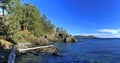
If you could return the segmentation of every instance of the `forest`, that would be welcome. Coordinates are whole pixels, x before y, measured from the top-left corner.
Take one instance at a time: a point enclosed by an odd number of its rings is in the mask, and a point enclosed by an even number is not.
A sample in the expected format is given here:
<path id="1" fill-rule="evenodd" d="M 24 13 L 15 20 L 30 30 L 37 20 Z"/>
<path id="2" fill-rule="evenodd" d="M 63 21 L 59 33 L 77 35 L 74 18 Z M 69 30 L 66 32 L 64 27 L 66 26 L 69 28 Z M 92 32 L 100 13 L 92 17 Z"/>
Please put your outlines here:
<path id="1" fill-rule="evenodd" d="M 11 42 L 11 43 L 28 42 L 33 42 L 31 43 L 38 42 L 46 42 L 46 39 L 44 38 L 47 38 L 47 40 L 51 41 L 68 42 L 74 41 L 76 40 L 61 27 L 55 27 L 55 25 L 51 23 L 51 20 L 47 19 L 46 15 L 45 14 L 41 15 L 40 12 L 41 11 L 37 9 L 36 6 L 32 5 L 28 3 L 25 3 L 21 4 L 22 1 L 20 0 L 0 0 L 0 7 L 2 10 L 2 15 L 0 17 L 0 39 Z"/>

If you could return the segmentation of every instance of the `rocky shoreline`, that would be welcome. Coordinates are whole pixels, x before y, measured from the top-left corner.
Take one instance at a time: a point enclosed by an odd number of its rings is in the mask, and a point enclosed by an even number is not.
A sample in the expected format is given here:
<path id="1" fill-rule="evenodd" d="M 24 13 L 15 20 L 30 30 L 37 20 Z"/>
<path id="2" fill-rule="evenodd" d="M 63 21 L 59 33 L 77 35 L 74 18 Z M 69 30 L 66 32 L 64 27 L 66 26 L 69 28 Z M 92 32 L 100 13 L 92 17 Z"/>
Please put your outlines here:
<path id="1" fill-rule="evenodd" d="M 18 49 L 21 48 L 26 48 L 38 46 L 46 46 L 52 44 L 52 42 L 58 42 L 69 43 L 73 42 L 72 43 L 76 42 L 76 39 L 70 35 L 66 34 L 58 33 L 54 33 L 52 34 L 48 34 L 43 37 L 38 38 L 36 41 L 37 42 L 31 43 L 32 42 L 20 43 L 16 43 L 16 48 Z M 59 48 L 58 48 L 55 46 L 51 47 L 45 48 L 34 50 L 26 51 L 25 53 L 21 53 L 17 51 L 16 52 L 16 57 L 17 59 L 20 58 L 20 57 L 25 55 L 25 56 L 30 54 L 37 55 L 37 53 L 43 53 L 55 56 L 61 56 L 59 53 Z M 6 63 L 8 58 L 8 54 L 9 55 L 11 50 L 10 50 L 12 45 L 14 45 L 15 45 L 15 44 L 13 44 L 13 43 L 3 39 L 0 39 L 0 50 L 4 52 L 0 52 L 1 53 L 0 57 L 0 61 L 1 59 L 2 61 L 1 60 L 0 63 Z"/>
<path id="2" fill-rule="evenodd" d="M 62 33 L 54 32 L 50 34 L 48 34 L 43 37 L 38 38 L 36 42 L 37 43 L 40 45 L 47 45 L 51 43 L 52 42 L 58 42 L 71 43 L 72 42 L 73 43 L 77 41 L 76 38 L 75 38 L 71 35 Z"/>
<path id="3" fill-rule="evenodd" d="M 24 56 L 35 55 L 39 55 L 39 53 L 44 53 L 48 55 L 57 56 L 61 56 L 59 53 L 59 48 L 55 47 L 57 46 L 53 46 L 51 47 L 39 49 L 31 50 L 24 52 L 20 52 L 16 50 L 16 54 L 15 52 L 16 56 L 15 62 L 16 61 L 20 59 L 20 58 Z M 9 49 L 4 50 L 6 49 L 2 49 L 0 53 L 0 63 L 7 63 L 9 55 L 10 55 L 11 50 Z"/>

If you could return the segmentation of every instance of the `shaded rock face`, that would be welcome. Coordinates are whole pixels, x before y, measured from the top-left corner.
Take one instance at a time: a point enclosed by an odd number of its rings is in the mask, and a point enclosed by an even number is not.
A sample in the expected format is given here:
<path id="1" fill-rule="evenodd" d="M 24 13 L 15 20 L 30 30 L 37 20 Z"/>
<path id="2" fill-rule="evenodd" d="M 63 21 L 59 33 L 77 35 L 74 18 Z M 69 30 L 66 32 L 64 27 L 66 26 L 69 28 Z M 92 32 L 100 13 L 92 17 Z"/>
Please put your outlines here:
<path id="1" fill-rule="evenodd" d="M 67 42 L 76 42 L 76 39 L 71 36 L 69 36 L 63 39 L 65 40 L 62 41 Z"/>
<path id="2" fill-rule="evenodd" d="M 66 34 L 56 32 L 54 33 L 49 34 L 51 35 L 47 35 L 44 37 L 51 41 L 62 42 L 66 42 L 64 43 L 68 42 L 66 43 L 71 42 L 76 42 L 77 41 L 73 36 Z"/>
<path id="3" fill-rule="evenodd" d="M 39 45 L 43 46 L 50 45 L 52 41 L 53 42 L 63 42 L 67 43 L 76 42 L 76 39 L 72 36 L 67 34 L 55 32 L 50 33 L 52 34 L 47 34 L 43 37 L 38 38 L 36 42 L 34 42 L 35 45 Z"/>

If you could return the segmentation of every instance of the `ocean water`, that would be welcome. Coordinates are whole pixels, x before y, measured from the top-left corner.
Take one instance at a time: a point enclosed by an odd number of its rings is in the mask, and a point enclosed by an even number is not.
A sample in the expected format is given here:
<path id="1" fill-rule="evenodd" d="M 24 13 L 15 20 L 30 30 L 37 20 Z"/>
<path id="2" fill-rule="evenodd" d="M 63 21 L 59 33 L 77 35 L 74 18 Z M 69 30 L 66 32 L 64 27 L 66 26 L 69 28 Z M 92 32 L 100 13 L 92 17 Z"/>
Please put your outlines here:
<path id="1" fill-rule="evenodd" d="M 120 39 L 78 39 L 78 42 L 76 43 L 67 43 L 69 44 L 62 43 L 54 43 L 54 45 L 61 49 L 60 52 L 60 54 L 64 55 L 61 57 L 57 57 L 53 56 L 40 53 L 38 56 L 35 56 L 27 57 L 23 59 L 25 61 L 23 62 L 22 63 L 120 63 Z M 83 40 L 85 42 L 79 42 L 79 40 Z M 19 62 L 21 63 L 20 61 Z"/>

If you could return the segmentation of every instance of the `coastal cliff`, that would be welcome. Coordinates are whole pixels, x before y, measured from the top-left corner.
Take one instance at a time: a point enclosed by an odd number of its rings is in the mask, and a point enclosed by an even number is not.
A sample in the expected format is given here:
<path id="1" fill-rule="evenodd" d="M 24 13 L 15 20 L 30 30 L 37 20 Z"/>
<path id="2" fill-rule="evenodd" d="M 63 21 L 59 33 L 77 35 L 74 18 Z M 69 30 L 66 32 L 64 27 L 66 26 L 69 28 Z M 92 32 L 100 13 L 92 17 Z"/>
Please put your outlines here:
<path id="1" fill-rule="evenodd" d="M 54 42 L 52 41 L 57 42 L 62 42 L 66 43 L 71 42 L 76 42 L 76 40 L 72 35 L 61 33 L 56 32 L 49 34 L 48 36 L 48 34 L 44 37 L 51 41 Z"/>

